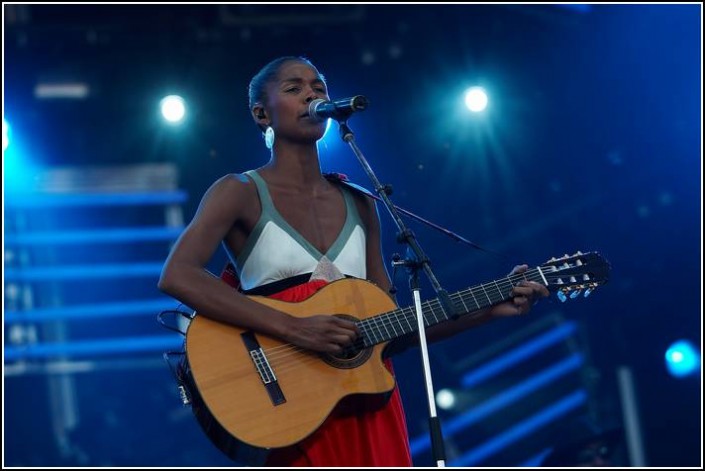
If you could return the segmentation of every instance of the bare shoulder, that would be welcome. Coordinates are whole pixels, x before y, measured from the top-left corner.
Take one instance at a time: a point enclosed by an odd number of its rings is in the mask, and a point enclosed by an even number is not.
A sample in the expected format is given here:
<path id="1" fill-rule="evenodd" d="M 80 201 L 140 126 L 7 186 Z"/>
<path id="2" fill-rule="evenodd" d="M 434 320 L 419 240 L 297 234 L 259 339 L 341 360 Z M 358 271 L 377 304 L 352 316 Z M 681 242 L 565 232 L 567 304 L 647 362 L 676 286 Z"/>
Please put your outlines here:
<path id="1" fill-rule="evenodd" d="M 222 176 L 217 180 L 207 189 L 200 202 L 198 213 L 201 215 L 206 214 L 219 215 L 223 216 L 225 215 L 238 217 L 245 207 L 246 209 L 252 202 L 251 198 L 256 197 L 256 191 L 253 184 L 246 175 L 233 173 Z"/>
<path id="2" fill-rule="evenodd" d="M 363 194 L 357 191 L 351 191 L 359 213 L 362 220 L 366 227 L 370 228 L 377 224 L 377 213 L 375 201 L 370 197 Z"/>
<path id="3" fill-rule="evenodd" d="M 245 197 L 253 191 L 253 184 L 246 175 L 231 173 L 223 176 L 217 180 L 209 187 L 204 196 L 204 200 L 213 198 L 222 199 L 226 202 L 236 202 Z"/>
<path id="4" fill-rule="evenodd" d="M 218 192 L 235 193 L 239 191 L 245 191 L 250 182 L 249 178 L 244 174 L 230 173 L 221 177 L 212 184 L 208 191 L 209 192 Z"/>

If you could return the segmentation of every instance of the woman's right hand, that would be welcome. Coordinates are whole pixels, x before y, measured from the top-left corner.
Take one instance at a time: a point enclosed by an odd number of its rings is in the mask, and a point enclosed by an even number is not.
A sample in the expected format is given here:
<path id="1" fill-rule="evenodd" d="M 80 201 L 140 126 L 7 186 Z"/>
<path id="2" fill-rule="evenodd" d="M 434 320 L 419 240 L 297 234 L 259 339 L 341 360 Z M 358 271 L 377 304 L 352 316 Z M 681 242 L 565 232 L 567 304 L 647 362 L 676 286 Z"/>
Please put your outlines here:
<path id="1" fill-rule="evenodd" d="M 359 335 L 359 329 L 354 322 L 331 315 L 316 315 L 304 318 L 293 318 L 285 334 L 286 341 L 300 347 L 319 352 L 335 354 L 342 352 L 344 348 L 352 344 Z"/>

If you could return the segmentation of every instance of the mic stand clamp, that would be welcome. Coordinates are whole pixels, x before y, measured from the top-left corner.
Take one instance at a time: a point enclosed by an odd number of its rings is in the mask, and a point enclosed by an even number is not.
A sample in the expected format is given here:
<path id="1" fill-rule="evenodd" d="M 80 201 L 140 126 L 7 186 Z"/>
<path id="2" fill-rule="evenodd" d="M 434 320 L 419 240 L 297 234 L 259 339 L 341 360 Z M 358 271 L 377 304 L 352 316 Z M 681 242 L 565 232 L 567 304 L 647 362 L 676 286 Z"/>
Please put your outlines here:
<path id="1" fill-rule="evenodd" d="M 445 467 L 445 453 L 440 424 L 436 413 L 434 392 L 432 382 L 425 331 L 424 316 L 421 304 L 418 277 L 418 272 L 421 268 L 427 276 L 434 290 L 447 317 L 455 319 L 458 315 L 447 291 L 442 288 L 430 267 L 430 262 L 417 241 L 413 232 L 406 227 L 395 206 L 388 197 L 392 190 L 391 185 L 382 185 L 379 181 L 355 142 L 353 133 L 347 124 L 346 120 L 339 120 L 341 138 L 350 146 L 372 183 L 376 192 L 392 217 L 399 230 L 397 240 L 408 245 L 407 251 L 412 254 L 406 261 L 397 260 L 393 263 L 406 266 L 410 273 L 410 286 L 414 299 L 415 310 L 417 319 L 419 344 L 421 349 L 429 411 L 429 422 L 433 454 L 438 467 Z"/>

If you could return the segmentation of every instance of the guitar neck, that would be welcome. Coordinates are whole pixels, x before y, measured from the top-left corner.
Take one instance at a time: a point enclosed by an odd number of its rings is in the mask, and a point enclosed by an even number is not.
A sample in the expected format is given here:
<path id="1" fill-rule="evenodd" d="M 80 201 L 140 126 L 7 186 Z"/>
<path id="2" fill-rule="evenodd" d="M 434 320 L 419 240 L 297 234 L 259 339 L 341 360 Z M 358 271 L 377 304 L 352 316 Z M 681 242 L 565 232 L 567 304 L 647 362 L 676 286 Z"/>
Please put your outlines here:
<path id="1" fill-rule="evenodd" d="M 544 278 L 539 268 L 535 268 L 525 272 L 459 291 L 449 296 L 455 310 L 456 315 L 467 315 L 510 299 L 513 287 L 521 280 L 535 281 L 545 285 Z M 370 317 L 358 322 L 358 326 L 362 335 L 365 347 L 371 346 L 410 334 L 418 330 L 418 324 L 414 305 Z M 425 328 L 451 320 L 451 315 L 445 312 L 438 298 L 421 303 Z"/>

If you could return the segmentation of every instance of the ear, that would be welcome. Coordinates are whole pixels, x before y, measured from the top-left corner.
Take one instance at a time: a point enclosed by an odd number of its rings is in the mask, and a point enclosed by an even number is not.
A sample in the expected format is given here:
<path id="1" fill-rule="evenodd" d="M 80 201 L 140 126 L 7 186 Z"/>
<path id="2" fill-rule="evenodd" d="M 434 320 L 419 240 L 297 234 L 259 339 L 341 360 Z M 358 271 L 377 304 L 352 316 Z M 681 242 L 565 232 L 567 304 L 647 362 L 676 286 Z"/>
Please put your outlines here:
<path id="1" fill-rule="evenodd" d="M 266 126 L 269 125 L 269 121 L 267 117 L 267 113 L 262 105 L 258 103 L 253 106 L 252 110 L 252 115 L 255 120 L 258 124 Z"/>

